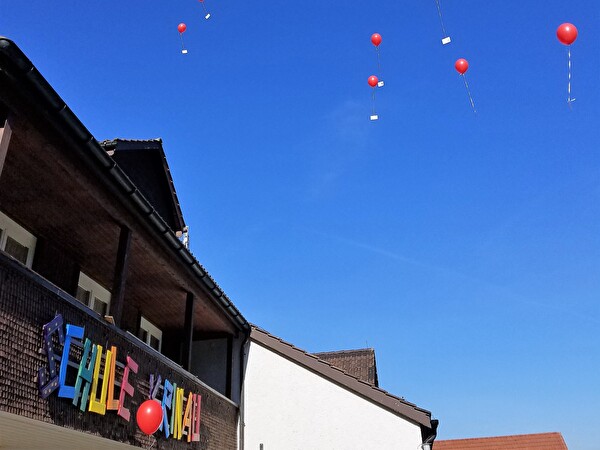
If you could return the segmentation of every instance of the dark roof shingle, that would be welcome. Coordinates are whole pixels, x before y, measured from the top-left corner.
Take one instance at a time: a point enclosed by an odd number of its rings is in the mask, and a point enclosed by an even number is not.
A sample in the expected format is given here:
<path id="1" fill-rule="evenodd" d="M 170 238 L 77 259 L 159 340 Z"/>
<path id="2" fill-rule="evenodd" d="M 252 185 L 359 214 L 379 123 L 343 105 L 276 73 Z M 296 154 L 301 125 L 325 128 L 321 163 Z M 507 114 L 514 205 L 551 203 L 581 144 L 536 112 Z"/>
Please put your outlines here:
<path id="1" fill-rule="evenodd" d="M 340 351 L 315 353 L 314 355 L 330 364 L 343 370 L 353 376 L 361 380 L 378 387 L 378 381 L 375 354 L 374 348 L 366 348 L 365 349 L 345 350 Z"/>

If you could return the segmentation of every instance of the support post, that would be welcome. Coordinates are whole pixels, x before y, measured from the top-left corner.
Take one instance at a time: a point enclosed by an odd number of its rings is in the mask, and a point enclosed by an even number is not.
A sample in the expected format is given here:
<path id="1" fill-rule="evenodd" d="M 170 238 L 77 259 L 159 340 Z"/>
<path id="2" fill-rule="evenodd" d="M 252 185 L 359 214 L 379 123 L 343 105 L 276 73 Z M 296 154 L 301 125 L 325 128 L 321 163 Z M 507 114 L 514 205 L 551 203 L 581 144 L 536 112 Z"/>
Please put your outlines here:
<path id="1" fill-rule="evenodd" d="M 124 302 L 125 286 L 127 275 L 132 231 L 123 225 L 120 231 L 120 235 L 117 254 L 117 258 L 115 267 L 113 287 L 110 308 L 110 314 L 113 318 L 116 326 L 121 327 L 121 322 Z"/>
<path id="2" fill-rule="evenodd" d="M 233 336 L 228 334 L 227 339 L 227 358 L 226 381 L 226 397 L 230 399 L 232 398 L 232 383 L 233 361 Z"/>
<path id="3" fill-rule="evenodd" d="M 189 371 L 191 367 L 191 357 L 193 336 L 194 324 L 194 316 L 195 298 L 193 292 L 188 292 L 186 298 L 186 304 L 184 326 L 184 331 L 185 335 L 183 341 L 182 366 L 185 370 Z"/>
<path id="4" fill-rule="evenodd" d="M 9 145 L 12 133 L 11 121 L 7 118 L 1 121 L 2 128 L 0 128 L 0 176 L 1 176 Z"/>

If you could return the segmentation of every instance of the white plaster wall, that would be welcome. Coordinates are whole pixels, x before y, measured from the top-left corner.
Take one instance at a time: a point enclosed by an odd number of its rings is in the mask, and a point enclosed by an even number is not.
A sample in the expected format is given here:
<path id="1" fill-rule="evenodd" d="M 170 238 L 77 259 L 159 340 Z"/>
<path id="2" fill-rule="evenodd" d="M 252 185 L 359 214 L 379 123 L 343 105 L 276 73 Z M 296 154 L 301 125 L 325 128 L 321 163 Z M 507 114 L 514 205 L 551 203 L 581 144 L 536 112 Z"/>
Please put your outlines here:
<path id="1" fill-rule="evenodd" d="M 422 442 L 420 427 L 351 392 L 252 341 L 250 346 L 244 382 L 244 450 L 260 450 L 261 442 L 264 450 L 413 450 L 417 450 Z"/>

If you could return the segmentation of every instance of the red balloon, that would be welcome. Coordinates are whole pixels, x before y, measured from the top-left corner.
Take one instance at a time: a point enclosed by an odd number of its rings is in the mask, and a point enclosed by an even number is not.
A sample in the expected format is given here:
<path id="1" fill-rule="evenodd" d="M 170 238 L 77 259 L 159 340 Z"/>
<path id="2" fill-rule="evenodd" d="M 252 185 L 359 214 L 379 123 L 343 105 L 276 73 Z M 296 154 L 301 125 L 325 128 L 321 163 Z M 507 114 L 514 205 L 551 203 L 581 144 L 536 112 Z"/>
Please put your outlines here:
<path id="1" fill-rule="evenodd" d="M 150 435 L 154 434 L 158 429 L 163 420 L 163 414 L 162 405 L 156 400 L 147 400 L 142 403 L 136 413 L 136 419 L 138 426 L 144 434 Z"/>
<path id="2" fill-rule="evenodd" d="M 375 87 L 378 83 L 378 78 L 375 76 L 373 75 L 368 78 L 368 83 L 371 87 Z"/>
<path id="3" fill-rule="evenodd" d="M 558 40 L 565 45 L 571 45 L 576 39 L 578 35 L 578 31 L 576 27 L 572 24 L 568 23 L 562 23 L 558 28 L 556 32 Z"/>
<path id="4" fill-rule="evenodd" d="M 177 28 L 180 33 L 184 33 L 186 31 L 187 27 L 185 23 L 180 23 Z"/>
<path id="5" fill-rule="evenodd" d="M 371 42 L 377 47 L 379 46 L 382 40 L 381 34 L 375 33 L 371 36 Z"/>
<path id="6" fill-rule="evenodd" d="M 467 60 L 462 58 L 458 59 L 455 63 L 455 68 L 460 74 L 464 74 L 468 69 L 469 68 L 469 64 Z"/>

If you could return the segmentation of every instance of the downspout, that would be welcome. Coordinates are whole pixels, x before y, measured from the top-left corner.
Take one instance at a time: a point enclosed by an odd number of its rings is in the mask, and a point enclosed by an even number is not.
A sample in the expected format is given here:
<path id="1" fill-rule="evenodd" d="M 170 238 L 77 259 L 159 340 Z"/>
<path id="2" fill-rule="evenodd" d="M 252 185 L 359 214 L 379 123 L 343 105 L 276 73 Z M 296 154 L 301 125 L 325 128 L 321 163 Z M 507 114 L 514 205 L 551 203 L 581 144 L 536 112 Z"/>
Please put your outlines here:
<path id="1" fill-rule="evenodd" d="M 244 418 L 245 392 L 244 373 L 246 346 L 248 343 L 248 350 L 249 348 L 249 342 L 250 336 L 248 334 L 242 343 L 240 355 L 240 381 L 241 387 L 239 407 L 239 437 L 238 450 L 244 450 L 244 433 L 245 425 Z"/>

